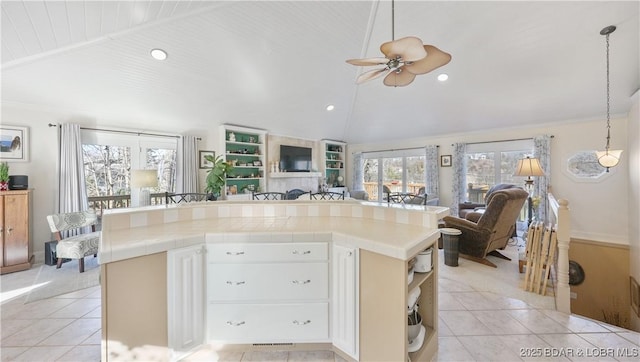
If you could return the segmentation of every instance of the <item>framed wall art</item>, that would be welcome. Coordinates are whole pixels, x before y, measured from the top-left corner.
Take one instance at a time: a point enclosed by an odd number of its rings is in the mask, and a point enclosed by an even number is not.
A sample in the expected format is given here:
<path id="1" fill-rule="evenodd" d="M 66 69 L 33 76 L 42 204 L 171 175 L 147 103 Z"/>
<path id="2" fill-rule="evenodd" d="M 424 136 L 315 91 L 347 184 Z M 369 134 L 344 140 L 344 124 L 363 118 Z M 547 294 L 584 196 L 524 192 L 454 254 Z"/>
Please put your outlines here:
<path id="1" fill-rule="evenodd" d="M 213 163 L 209 161 L 204 157 L 207 156 L 211 156 L 215 158 L 215 152 L 213 151 L 206 151 L 203 150 L 199 151 L 199 168 L 202 169 L 206 169 L 211 168 L 213 167 Z"/>
<path id="2" fill-rule="evenodd" d="M 28 154 L 29 144 L 29 129 L 25 127 L 2 125 L 0 127 L 0 161 L 11 162 L 25 162 L 29 160 Z"/>
<path id="3" fill-rule="evenodd" d="M 452 165 L 452 155 L 442 155 L 441 158 L 441 167 L 451 167 Z"/>

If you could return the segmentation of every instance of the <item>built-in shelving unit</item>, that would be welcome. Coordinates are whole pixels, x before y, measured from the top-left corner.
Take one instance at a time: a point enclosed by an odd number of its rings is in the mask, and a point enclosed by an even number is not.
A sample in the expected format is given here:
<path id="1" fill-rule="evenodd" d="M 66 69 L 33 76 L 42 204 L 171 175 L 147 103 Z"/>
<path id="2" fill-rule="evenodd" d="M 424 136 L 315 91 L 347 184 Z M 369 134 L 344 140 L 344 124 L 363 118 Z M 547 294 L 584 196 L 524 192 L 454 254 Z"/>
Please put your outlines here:
<path id="1" fill-rule="evenodd" d="M 267 132 L 262 130 L 231 125 L 221 125 L 222 144 L 224 145 L 224 156 L 225 160 L 233 165 L 233 170 L 227 175 L 226 190 L 226 199 L 242 198 L 246 198 L 251 195 L 251 191 L 261 191 L 266 190 L 265 164 Z"/>
<path id="2" fill-rule="evenodd" d="M 322 161 L 320 166 L 325 179 L 326 184 L 330 187 L 337 187 L 345 185 L 345 159 L 346 143 L 340 141 L 326 140 L 321 140 L 322 150 L 321 154 L 322 158 Z"/>
<path id="3" fill-rule="evenodd" d="M 426 329 L 425 336 L 421 347 L 417 351 L 408 353 L 409 360 L 414 361 L 419 361 L 426 360 L 425 356 L 433 356 L 434 351 L 434 345 L 437 345 L 437 305 L 436 301 L 437 285 L 435 281 L 436 275 L 435 267 L 430 272 L 424 273 L 414 273 L 413 281 L 408 285 L 408 292 L 417 287 L 421 288 L 421 294 L 418 300 L 419 312 L 422 317 L 422 324 Z M 437 252 L 432 254 L 432 263 L 437 262 Z"/>

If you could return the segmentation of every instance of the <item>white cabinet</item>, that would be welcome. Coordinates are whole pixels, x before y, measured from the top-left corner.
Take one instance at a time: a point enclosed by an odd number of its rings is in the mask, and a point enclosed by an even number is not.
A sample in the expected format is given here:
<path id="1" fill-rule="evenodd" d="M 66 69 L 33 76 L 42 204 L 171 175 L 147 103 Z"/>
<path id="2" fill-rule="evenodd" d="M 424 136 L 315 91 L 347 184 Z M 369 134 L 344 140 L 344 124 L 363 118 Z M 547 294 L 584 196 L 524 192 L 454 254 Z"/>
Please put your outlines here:
<path id="1" fill-rule="evenodd" d="M 176 353 L 188 351 L 202 344 L 204 340 L 204 323 L 205 317 L 204 313 L 205 289 L 205 260 L 204 255 L 205 251 L 204 244 L 167 251 L 168 313 L 168 335 L 169 347 Z"/>
<path id="2" fill-rule="evenodd" d="M 274 242 L 270 243 L 208 243 L 207 272 L 207 328 L 210 341 L 228 343 L 293 343 L 297 342 L 324 343 L 330 341 L 329 324 L 329 259 L 327 242 Z"/>
<path id="3" fill-rule="evenodd" d="M 338 348 L 358 361 L 358 307 L 359 303 L 358 282 L 358 249 L 334 243 L 332 253 L 332 343 Z"/>
<path id="4" fill-rule="evenodd" d="M 220 125 L 220 132 L 222 139 L 223 150 L 225 160 L 233 165 L 233 170 L 227 175 L 226 186 L 226 199 L 250 199 L 251 191 L 266 191 L 267 187 L 265 174 L 266 147 L 267 133 L 263 130 L 242 127 L 230 125 Z"/>
<path id="5" fill-rule="evenodd" d="M 321 156 L 322 158 L 321 167 L 324 178 L 325 176 L 325 181 L 328 187 L 340 187 L 345 185 L 345 159 L 346 143 L 339 141 L 323 140 L 321 141 L 322 149 Z"/>

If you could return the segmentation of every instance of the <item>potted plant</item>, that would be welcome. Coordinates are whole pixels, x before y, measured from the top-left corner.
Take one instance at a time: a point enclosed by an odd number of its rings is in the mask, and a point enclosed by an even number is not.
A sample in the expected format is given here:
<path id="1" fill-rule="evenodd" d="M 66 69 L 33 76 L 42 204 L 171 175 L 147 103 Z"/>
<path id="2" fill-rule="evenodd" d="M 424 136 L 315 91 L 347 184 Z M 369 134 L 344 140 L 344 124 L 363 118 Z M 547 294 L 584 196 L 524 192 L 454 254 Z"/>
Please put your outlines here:
<path id="1" fill-rule="evenodd" d="M 215 200 L 221 195 L 221 191 L 226 182 L 226 178 L 228 173 L 233 170 L 233 166 L 227 162 L 224 161 L 221 155 L 214 157 L 206 154 L 205 159 L 213 164 L 212 168 L 208 172 L 206 179 L 206 183 L 205 192 L 211 195 L 208 199 Z"/>
<path id="2" fill-rule="evenodd" d="M 0 162 L 0 191 L 4 191 L 8 190 L 9 174 L 9 167 L 7 163 L 6 162 L 2 162 L 1 164 Z"/>

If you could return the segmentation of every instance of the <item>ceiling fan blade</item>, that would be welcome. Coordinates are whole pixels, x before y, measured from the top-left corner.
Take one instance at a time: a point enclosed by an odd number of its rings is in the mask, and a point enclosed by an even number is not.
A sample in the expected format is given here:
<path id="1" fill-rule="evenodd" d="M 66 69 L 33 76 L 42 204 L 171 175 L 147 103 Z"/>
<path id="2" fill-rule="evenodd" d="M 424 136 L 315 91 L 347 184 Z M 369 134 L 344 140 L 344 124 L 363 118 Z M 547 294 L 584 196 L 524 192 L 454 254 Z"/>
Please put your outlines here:
<path id="1" fill-rule="evenodd" d="M 379 57 L 377 58 L 352 59 L 346 60 L 347 63 L 358 66 L 366 66 L 379 65 L 383 65 L 389 62 L 389 59 Z"/>
<path id="2" fill-rule="evenodd" d="M 359 84 L 363 83 L 370 80 L 377 78 L 389 71 L 389 69 L 387 68 L 384 68 L 380 69 L 376 69 L 365 72 L 358 76 L 356 83 Z"/>
<path id="3" fill-rule="evenodd" d="M 434 70 L 450 62 L 451 58 L 451 55 L 447 53 L 442 51 L 434 46 L 430 45 L 424 45 L 424 49 L 426 50 L 427 54 L 426 58 L 421 59 L 410 64 L 405 64 L 404 67 L 408 72 L 415 74 L 425 74 Z"/>
<path id="4" fill-rule="evenodd" d="M 398 70 L 394 70 L 389 73 L 384 79 L 384 84 L 388 86 L 392 86 L 397 87 L 405 86 L 413 82 L 416 76 L 416 75 L 409 72 L 405 70 L 403 65 L 403 67 L 398 68 Z"/>
<path id="5" fill-rule="evenodd" d="M 400 39 L 384 43 L 380 47 L 380 49 L 385 56 L 389 59 L 400 57 L 405 61 L 417 61 L 427 56 L 427 54 L 420 39 L 416 37 L 405 37 Z"/>

